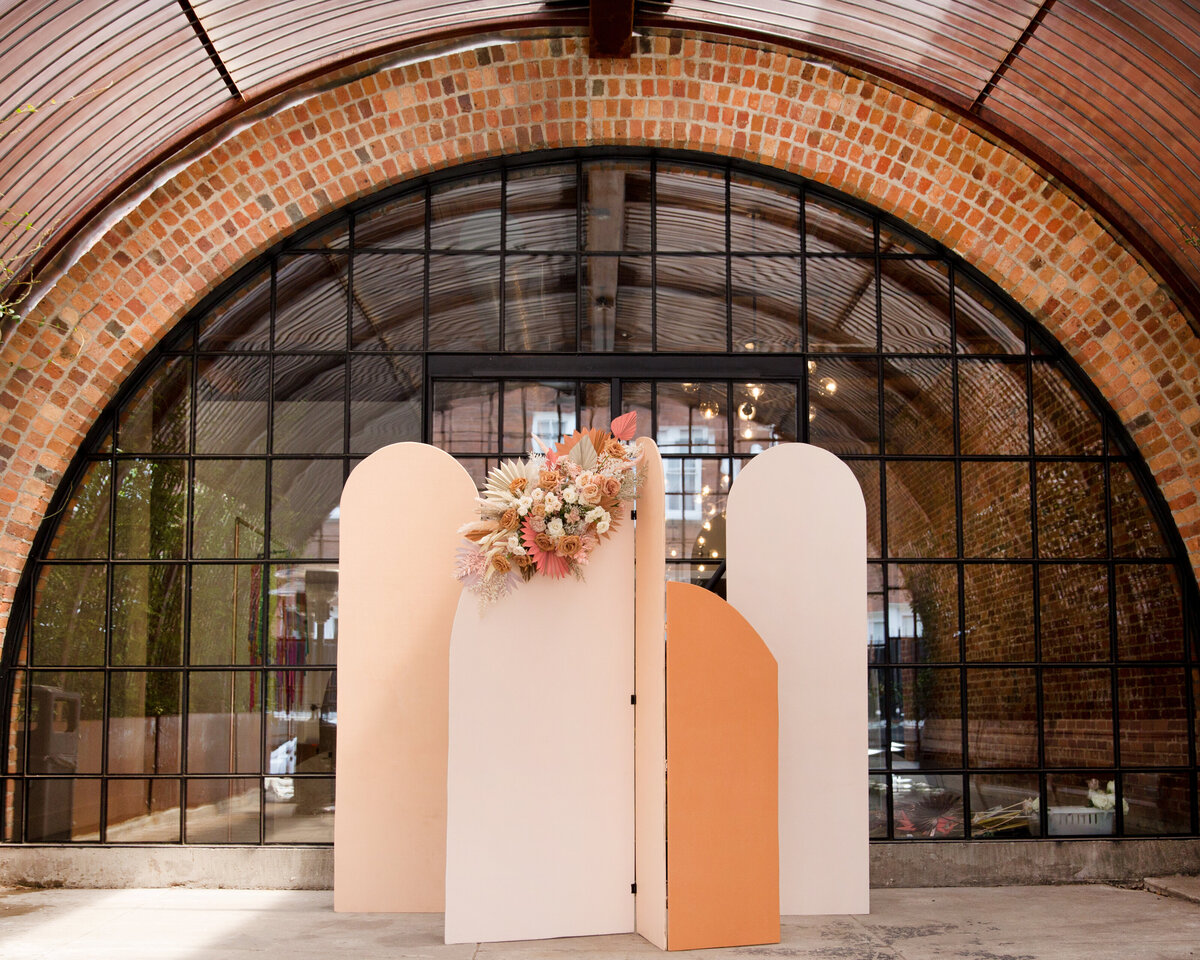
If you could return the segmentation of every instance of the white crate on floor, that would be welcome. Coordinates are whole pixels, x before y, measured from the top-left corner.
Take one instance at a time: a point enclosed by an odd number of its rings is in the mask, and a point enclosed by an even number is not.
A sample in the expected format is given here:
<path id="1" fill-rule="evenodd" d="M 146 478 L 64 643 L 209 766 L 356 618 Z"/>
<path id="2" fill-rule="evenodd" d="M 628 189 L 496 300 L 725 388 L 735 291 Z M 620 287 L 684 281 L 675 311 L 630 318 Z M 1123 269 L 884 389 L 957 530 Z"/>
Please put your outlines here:
<path id="1" fill-rule="evenodd" d="M 1048 824 L 1047 831 L 1049 836 L 1082 835 L 1109 835 L 1113 833 L 1114 819 L 1114 811 L 1108 811 L 1089 806 L 1059 806 L 1048 808 Z"/>

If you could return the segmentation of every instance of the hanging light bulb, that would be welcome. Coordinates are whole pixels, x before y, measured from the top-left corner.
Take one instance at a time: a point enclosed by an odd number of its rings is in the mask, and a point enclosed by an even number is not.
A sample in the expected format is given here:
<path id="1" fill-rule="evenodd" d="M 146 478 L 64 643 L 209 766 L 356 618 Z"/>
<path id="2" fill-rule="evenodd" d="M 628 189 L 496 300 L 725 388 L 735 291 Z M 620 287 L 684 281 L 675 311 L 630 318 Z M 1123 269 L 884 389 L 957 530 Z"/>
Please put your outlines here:
<path id="1" fill-rule="evenodd" d="M 711 492 L 711 487 L 706 483 L 702 488 L 701 493 L 705 496 L 710 495 L 712 491 Z"/>
<path id="2" fill-rule="evenodd" d="M 744 343 L 744 348 L 748 351 L 752 351 L 756 350 L 756 342 L 753 340 L 749 340 Z"/>
<path id="3" fill-rule="evenodd" d="M 810 375 L 814 373 L 817 366 L 817 362 L 811 359 L 807 361 L 807 371 Z"/>
<path id="4" fill-rule="evenodd" d="M 707 514 L 710 518 L 717 514 L 717 508 L 715 505 L 711 505 L 708 509 Z"/>
<path id="5" fill-rule="evenodd" d="M 728 486 L 730 478 L 728 474 L 723 474 L 721 478 L 721 486 Z"/>
<path id="6" fill-rule="evenodd" d="M 749 440 L 753 438 L 753 431 L 750 426 L 746 426 L 741 435 L 744 439 Z"/>
<path id="7" fill-rule="evenodd" d="M 746 389 L 752 398 L 757 401 L 764 394 L 764 389 L 763 385 L 750 383 L 752 384 L 746 384 Z"/>
<path id="8" fill-rule="evenodd" d="M 712 550 L 709 555 L 713 558 L 717 558 L 719 554 L 720 553 L 716 550 Z"/>
<path id="9" fill-rule="evenodd" d="M 719 405 L 716 401 L 706 400 L 699 404 L 699 410 L 704 419 L 712 419 L 719 415 L 720 411 Z"/>
<path id="10" fill-rule="evenodd" d="M 816 409 L 814 405 L 810 404 L 808 412 L 808 418 L 809 422 L 811 422 L 816 419 L 817 413 Z"/>
<path id="11" fill-rule="evenodd" d="M 821 378 L 818 382 L 818 384 L 823 391 L 831 395 L 837 392 L 838 386 L 837 382 L 831 377 L 826 376 Z"/>
<path id="12" fill-rule="evenodd" d="M 695 394 L 698 390 L 698 384 L 691 382 L 685 382 L 680 385 L 685 394 Z"/>
<path id="13" fill-rule="evenodd" d="M 678 553 L 677 549 L 673 548 L 672 548 L 670 552 L 671 557 L 677 557 Z"/>
<path id="14" fill-rule="evenodd" d="M 740 420 L 747 421 L 753 420 L 756 414 L 756 408 L 753 403 L 746 401 L 739 405 L 738 410 L 738 416 Z"/>
<path id="15" fill-rule="evenodd" d="M 703 546 L 706 542 L 706 538 L 702 536 L 697 537 L 697 545 Z"/>
<path id="16" fill-rule="evenodd" d="M 705 572 L 706 570 L 706 566 L 702 564 L 698 566 L 698 571 L 701 572 Z"/>

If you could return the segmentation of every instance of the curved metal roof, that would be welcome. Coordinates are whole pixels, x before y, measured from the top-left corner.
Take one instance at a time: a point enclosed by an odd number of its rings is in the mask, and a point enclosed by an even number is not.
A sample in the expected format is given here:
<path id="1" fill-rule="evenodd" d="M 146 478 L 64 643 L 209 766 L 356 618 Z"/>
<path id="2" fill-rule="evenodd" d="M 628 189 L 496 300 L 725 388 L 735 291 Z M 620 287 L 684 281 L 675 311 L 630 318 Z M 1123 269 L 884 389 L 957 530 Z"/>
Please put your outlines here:
<path id="1" fill-rule="evenodd" d="M 898 81 L 984 123 L 1066 181 L 1132 238 L 1195 315 L 1200 314 L 1200 7 L 1197 0 L 726 0 L 648 0 L 637 5 L 636 24 L 749 34 L 780 40 Z M 585 0 L 18 0 L 0 5 L 0 208 L 0 258 L 47 258 L 88 217 L 155 164 L 211 126 L 323 69 L 424 39 L 516 25 L 578 25 L 587 21 Z"/>

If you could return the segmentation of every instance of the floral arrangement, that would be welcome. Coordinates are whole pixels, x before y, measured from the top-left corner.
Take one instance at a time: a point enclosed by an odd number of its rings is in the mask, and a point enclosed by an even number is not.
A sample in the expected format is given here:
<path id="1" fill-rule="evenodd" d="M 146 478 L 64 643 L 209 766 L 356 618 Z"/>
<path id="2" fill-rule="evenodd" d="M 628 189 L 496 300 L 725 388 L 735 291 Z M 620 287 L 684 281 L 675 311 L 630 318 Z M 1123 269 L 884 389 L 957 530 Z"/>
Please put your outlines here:
<path id="1" fill-rule="evenodd" d="M 581 579 L 594 549 L 618 527 L 624 503 L 635 500 L 641 480 L 641 447 L 632 441 L 636 430 L 636 412 L 615 418 L 608 430 L 578 431 L 551 449 L 535 437 L 543 452 L 522 460 L 507 460 L 489 473 L 483 496 L 479 498 L 480 518 L 458 529 L 468 542 L 458 551 L 456 578 L 478 595 L 482 608 L 538 574 L 555 579 L 570 573 Z"/>

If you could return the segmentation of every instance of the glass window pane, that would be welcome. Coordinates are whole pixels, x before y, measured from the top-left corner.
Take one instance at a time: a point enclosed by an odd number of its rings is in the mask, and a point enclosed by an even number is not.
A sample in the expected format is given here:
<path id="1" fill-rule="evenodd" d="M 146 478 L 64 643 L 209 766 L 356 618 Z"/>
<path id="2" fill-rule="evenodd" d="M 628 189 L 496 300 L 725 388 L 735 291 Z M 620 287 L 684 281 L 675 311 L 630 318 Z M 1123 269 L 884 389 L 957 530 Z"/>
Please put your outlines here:
<path id="1" fill-rule="evenodd" d="M 359 254 L 354 257 L 353 272 L 354 301 L 358 309 L 353 330 L 353 348 L 361 350 L 420 350 L 423 346 L 424 284 L 425 262 L 422 254 L 401 254 L 383 255 Z"/>
<path id="2" fill-rule="evenodd" d="M 1062 767 L 1104 767 L 1113 764 L 1113 738 L 1111 680 L 1107 669 L 1077 669 L 1045 668 L 1043 672 L 1043 710 L 1046 765 Z"/>
<path id="3" fill-rule="evenodd" d="M 867 720 L 868 730 L 868 768 L 881 768 L 885 766 L 887 753 L 889 749 L 886 718 L 884 671 L 876 669 L 870 669 L 868 675 Z"/>
<path id="4" fill-rule="evenodd" d="M 0 753 L 0 777 L 4 774 L 20 774 L 25 772 L 25 751 L 29 681 L 28 674 L 24 669 L 14 668 L 12 674 L 12 696 L 10 718 L 11 734 Z"/>
<path id="5" fill-rule="evenodd" d="M 965 455 L 1028 455 L 1028 415 L 1024 365 L 995 361 L 962 359 L 958 363 L 959 385 L 959 422 L 961 452 Z"/>
<path id="6" fill-rule="evenodd" d="M 1113 555 L 1119 557 L 1168 557 L 1171 552 L 1129 465 L 1122 462 L 1110 462 L 1110 481 Z"/>
<path id="7" fill-rule="evenodd" d="M 887 817 L 889 801 L 887 790 L 887 784 L 889 777 L 882 775 L 873 775 L 868 778 L 869 802 L 869 837 L 882 839 L 887 837 Z"/>
<path id="8" fill-rule="evenodd" d="M 892 710 L 893 769 L 914 767 L 962 767 L 962 741 L 960 672 L 959 668 L 903 667 L 893 669 Z"/>
<path id="9" fill-rule="evenodd" d="M 821 253 L 873 253 L 875 248 L 873 221 L 870 216 L 826 198 L 810 193 L 805 200 L 805 249 L 808 254 Z"/>
<path id="10" fill-rule="evenodd" d="M 950 304 L 948 269 L 941 261 L 884 259 L 880 264 L 881 317 L 883 348 L 887 352 L 910 353 L 944 353 L 950 351 L 951 337 Z"/>
<path id="11" fill-rule="evenodd" d="M 256 773 L 260 770 L 261 696 L 258 672 L 205 671 L 189 673 L 188 690 L 187 768 L 190 773 Z"/>
<path id="12" fill-rule="evenodd" d="M 507 182 L 505 246 L 509 250 L 574 251 L 577 240 L 577 189 L 574 164 L 567 166 L 541 166 L 528 170 L 518 170 L 511 173 Z"/>
<path id="13" fill-rule="evenodd" d="M 425 200 L 424 191 L 417 191 L 355 215 L 354 240 L 356 247 L 376 247 L 422 249 L 425 244 Z M 356 280 L 358 266 L 356 261 Z"/>
<path id="14" fill-rule="evenodd" d="M 271 521 L 272 557 L 337 557 L 339 542 L 339 504 L 343 481 L 341 460 L 276 460 L 272 466 Z"/>
<path id="15" fill-rule="evenodd" d="M 796 420 L 797 402 L 797 384 L 793 382 L 747 383 L 733 383 L 732 405 L 735 418 L 735 452 L 754 455 L 782 442 L 794 442 L 799 439 Z"/>
<path id="16" fill-rule="evenodd" d="M 271 568 L 271 586 L 269 598 L 270 638 L 267 653 L 268 662 L 278 665 L 335 665 L 338 634 L 338 571 L 333 565 L 276 565 Z"/>
<path id="17" fill-rule="evenodd" d="M 687 558 L 704 561 L 710 574 L 725 553 L 725 512 L 727 486 L 722 484 L 722 477 L 728 474 L 727 460 L 688 458 L 664 460 L 664 471 L 666 502 L 666 541 L 668 557 Z"/>
<path id="18" fill-rule="evenodd" d="M 1038 733 L 1035 672 L 1031 669 L 1019 668 L 970 668 L 967 673 L 968 747 L 970 764 L 975 767 L 1035 767 L 1038 763 Z"/>
<path id="19" fill-rule="evenodd" d="M 582 264 L 582 350 L 598 352 L 648 352 L 651 348 L 651 318 L 653 309 L 651 260 L 647 257 L 617 256 L 593 256 L 584 258 Z"/>
<path id="20" fill-rule="evenodd" d="M 31 843 L 49 843 L 75 841 L 92 842 L 99 840 L 101 780 L 96 779 L 57 779 L 31 781 L 28 785 L 29 798 L 24 842 Z"/>
<path id="21" fill-rule="evenodd" d="M 1058 367 L 1047 363 L 1036 362 L 1032 364 L 1035 452 L 1042 455 L 1095 455 L 1103 452 L 1103 432 L 1099 419 L 1088 404 Z"/>
<path id="22" fill-rule="evenodd" d="M 154 565 L 132 564 L 113 567 L 112 632 L 112 663 L 116 665 L 142 665 L 163 666 L 176 665 L 182 663 L 183 641 L 183 607 L 185 568 L 181 565 Z"/>
<path id="23" fill-rule="evenodd" d="M 801 309 L 801 273 L 800 260 L 791 258 L 735 257 L 731 262 L 733 347 L 735 352 L 799 352 L 802 348 L 800 323 Z"/>
<path id="24" fill-rule="evenodd" d="M 955 274 L 955 307 L 957 344 L 960 353 L 975 354 L 1021 354 L 1025 353 L 1023 325 L 980 286 L 959 271 Z"/>
<path id="25" fill-rule="evenodd" d="M 432 444 L 450 453 L 469 452 L 496 452 L 499 441 L 498 405 L 499 384 L 494 381 L 438 381 L 433 384 Z"/>
<path id="26" fill-rule="evenodd" d="M 191 359 L 166 360 L 153 374 L 148 381 L 125 405 L 119 424 L 119 445 L 122 453 L 187 453 L 190 443 Z"/>
<path id="27" fill-rule="evenodd" d="M 175 671 L 113 671 L 110 682 L 108 730 L 108 773 L 113 774 L 166 774 L 179 772 L 181 768 L 181 709 L 182 673 Z"/>
<path id="28" fill-rule="evenodd" d="M 602 161 L 583 164 L 583 248 L 590 251 L 650 251 L 651 180 L 648 164 L 636 161 Z"/>
<path id="29" fill-rule="evenodd" d="M 352 357 L 350 392 L 350 453 L 367 454 L 388 444 L 405 441 L 420 441 L 422 437 L 422 401 L 423 381 L 422 362 L 419 357 L 390 356 L 386 357 Z"/>
<path id="30" fill-rule="evenodd" d="M 104 558 L 108 556 L 111 464 L 107 461 L 88 463 L 60 517 L 51 543 L 46 556 L 51 559 L 77 559 Z"/>
<path id="31" fill-rule="evenodd" d="M 275 349 L 330 350 L 345 350 L 347 341 L 347 312 L 349 308 L 349 256 L 329 253 L 281 256 L 277 267 L 276 288 Z"/>
<path id="32" fill-rule="evenodd" d="M 656 182 L 656 233 L 658 250 L 691 252 L 720 251 L 725 250 L 725 179 L 723 171 L 663 164 L 659 167 Z"/>
<path id="33" fill-rule="evenodd" d="M 249 454 L 266 452 L 267 408 L 269 379 L 267 357 L 219 357 L 199 360 L 198 374 L 195 453 L 201 454 Z"/>
<path id="34" fill-rule="evenodd" d="M 25 781 L 0 779 L 0 843 L 13 843 L 21 841 L 25 818 L 24 799 Z"/>
<path id="35" fill-rule="evenodd" d="M 51 672 L 34 670 L 30 673 L 29 719 L 29 739 L 26 766 L 29 773 L 56 774 L 97 774 L 101 772 L 103 735 L 102 728 L 104 689 L 104 674 L 99 672 Z"/>
<path id="36" fill-rule="evenodd" d="M 199 347 L 203 350 L 268 350 L 270 346 L 270 323 L 271 277 L 269 267 L 257 272 L 200 321 Z"/>
<path id="37" fill-rule="evenodd" d="M 665 352 L 723 352 L 727 349 L 726 266 L 724 258 L 681 257 L 658 258 L 656 266 L 655 303 L 657 340 L 656 349 Z"/>
<path id="38" fill-rule="evenodd" d="M 491 351 L 499 348 L 500 264 L 499 257 L 430 256 L 429 269 L 429 349 L 435 351 Z"/>
<path id="39" fill-rule="evenodd" d="M 954 564 L 891 564 L 888 568 L 889 585 L 887 630 L 892 650 L 892 659 L 897 662 L 946 662 L 957 663 L 960 659 L 958 624 L 958 571 Z"/>
<path id="40" fill-rule="evenodd" d="M 261 664 L 264 629 L 262 600 L 263 592 L 263 568 L 259 565 L 234 564 L 218 565 L 197 564 L 192 567 L 191 606 L 190 663 L 207 665 Z"/>
<path id="41" fill-rule="evenodd" d="M 851 360 L 821 359 L 807 361 L 809 383 L 808 442 L 839 454 L 879 454 L 878 360 Z"/>
<path id="42" fill-rule="evenodd" d="M 966 656 L 968 661 L 1033 661 L 1035 657 L 1033 567 L 1024 565 L 971 564 L 964 567 Z"/>
<path id="43" fill-rule="evenodd" d="M 264 507 L 266 470 L 264 461 L 257 460 L 204 460 L 195 462 L 194 515 L 192 552 L 196 558 L 254 558 L 263 556 L 265 511 Z"/>
<path id="44" fill-rule="evenodd" d="M 1187 834 L 1191 832 L 1191 812 L 1194 807 L 1190 777 L 1187 773 L 1129 773 L 1122 775 L 1124 818 L 1124 835 L 1154 836 Z"/>
<path id="45" fill-rule="evenodd" d="M 1116 588 L 1118 656 L 1125 660 L 1182 660 L 1184 656 L 1184 637 L 1181 587 L 1177 569 L 1166 565 L 1134 565 L 1120 564 L 1115 567 Z"/>
<path id="46" fill-rule="evenodd" d="M 875 264 L 873 259 L 809 259 L 806 264 L 806 313 L 809 350 L 822 352 L 873 352 L 878 349 Z"/>
<path id="47" fill-rule="evenodd" d="M 1044 661 L 1078 662 L 1110 659 L 1108 573 L 1103 565 L 1068 565 L 1042 565 L 1039 569 L 1039 586 L 1041 629 L 1041 654 Z"/>
<path id="48" fill-rule="evenodd" d="M 32 664 L 41 666 L 99 665 L 104 663 L 105 621 L 107 603 L 106 568 L 101 565 L 43 566 L 39 572 L 34 604 L 33 621 L 34 626 Z"/>
<path id="49" fill-rule="evenodd" d="M 334 839 L 333 827 L 335 783 L 334 778 L 314 777 L 266 778 L 265 843 L 298 844 L 331 844 Z"/>
<path id="50" fill-rule="evenodd" d="M 722 383 L 689 382 L 685 383 L 658 383 L 657 388 L 657 444 L 663 454 L 694 453 L 720 453 L 729 451 L 728 430 L 729 400 L 727 386 Z"/>
<path id="51" fill-rule="evenodd" d="M 509 255 L 505 265 L 505 349 L 514 352 L 543 352 L 574 351 L 576 346 L 577 280 L 575 258 L 570 256 L 527 256 Z"/>
<path id="52" fill-rule="evenodd" d="M 334 740 L 336 732 L 336 693 L 331 688 L 332 671 L 287 670 L 268 672 L 267 730 L 265 772 L 272 777 L 290 777 L 295 774 L 332 774 L 334 770 Z"/>
<path id="53" fill-rule="evenodd" d="M 964 834 L 962 775 L 914 774 L 893 775 L 893 818 L 895 839 L 961 839 Z"/>
<path id="54" fill-rule="evenodd" d="M 472 250 L 499 249 L 500 243 L 501 184 L 498 173 L 460 180 L 433 188 L 431 205 L 431 247 L 435 249 Z"/>
<path id="55" fill-rule="evenodd" d="M 610 382 L 582 383 L 580 430 L 607 429 L 612 420 L 611 387 Z M 649 436 L 651 432 L 650 420 L 639 416 L 637 424 L 637 436 Z"/>
<path id="56" fill-rule="evenodd" d="M 1012 462 L 996 461 L 977 462 L 963 461 L 961 469 L 962 483 L 964 556 L 986 558 L 1026 558 L 1032 555 L 1029 464 L 1021 461 Z"/>
<path id="57" fill-rule="evenodd" d="M 869 558 L 878 558 L 882 556 L 880 463 L 873 461 L 848 461 L 847 464 L 857 479 L 862 489 L 866 506 L 867 526 L 867 554 Z"/>
<path id="58" fill-rule="evenodd" d="M 181 835 L 180 810 L 180 781 L 172 779 L 120 779 L 107 782 L 106 843 L 178 843 Z"/>
<path id="59" fill-rule="evenodd" d="M 187 843 L 255 843 L 259 842 L 260 781 L 256 779 L 208 779 L 187 781 L 186 838 Z"/>
<path id="60" fill-rule="evenodd" d="M 953 557 L 957 555 L 955 511 L 954 468 L 950 462 L 908 461 L 887 463 L 886 468 L 887 495 L 888 551 L 890 556 L 905 557 Z"/>
<path id="61" fill-rule="evenodd" d="M 1115 834 L 1115 781 L 1112 772 L 1097 771 L 1093 774 L 1067 773 L 1047 775 L 1047 832 L 1049 836 L 1102 836 Z M 1114 790 L 1107 789 L 1112 783 Z"/>
<path id="62" fill-rule="evenodd" d="M 884 416 L 887 452 L 895 454 L 941 455 L 954 453 L 953 416 L 953 377 L 949 360 L 912 360 L 889 358 L 884 362 Z"/>
<path id="63" fill-rule="evenodd" d="M 730 188 L 731 232 L 731 249 L 735 252 L 800 254 L 800 223 L 801 204 L 798 189 L 792 186 L 772 183 L 733 173 Z"/>
<path id="64" fill-rule="evenodd" d="M 1188 720 L 1184 669 L 1177 667 L 1155 668 L 1121 668 L 1117 670 L 1121 761 L 1124 766 L 1182 766 L 1188 763 Z"/>
<path id="65" fill-rule="evenodd" d="M 1039 788 L 1037 776 L 1020 774 L 978 774 L 970 777 L 972 820 L 972 837 L 1009 839 L 1033 836 L 1031 825 L 1037 825 Z"/>
<path id="66" fill-rule="evenodd" d="M 1103 466 L 1098 463 L 1039 463 L 1037 467 L 1037 504 L 1039 555 L 1043 557 L 1103 557 L 1106 549 Z"/>
<path id="67" fill-rule="evenodd" d="M 578 430 L 575 383 L 505 381 L 503 401 L 504 418 L 502 444 L 502 452 L 519 457 L 542 451 L 532 437 L 536 436 L 545 444 L 552 446 Z"/>
<path id="68" fill-rule="evenodd" d="M 116 514 L 114 556 L 124 559 L 174 559 L 183 557 L 184 541 L 184 526 L 187 496 L 187 462 L 182 460 L 128 460 L 117 463 Z"/>
<path id="69" fill-rule="evenodd" d="M 274 369 L 273 437 L 272 442 L 274 452 L 288 454 L 340 454 L 343 450 L 346 366 L 344 357 L 280 357 L 276 357 Z"/>

